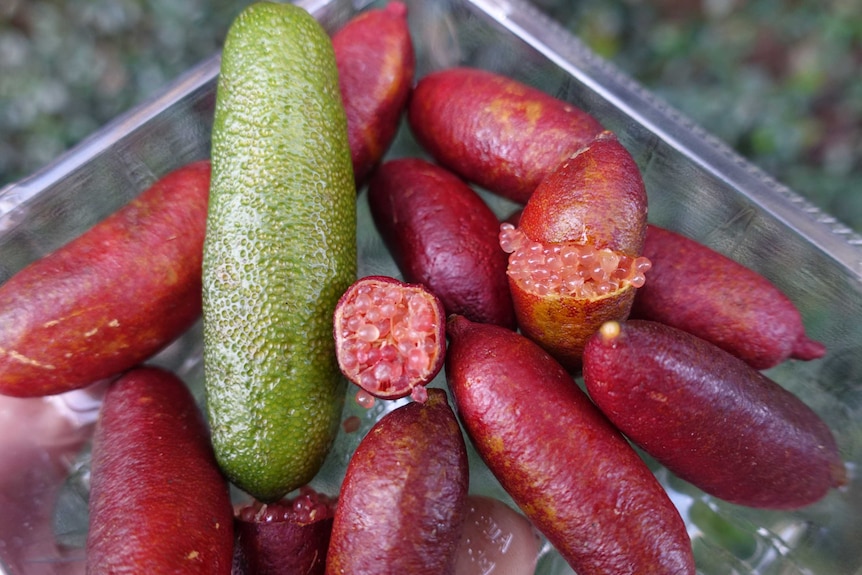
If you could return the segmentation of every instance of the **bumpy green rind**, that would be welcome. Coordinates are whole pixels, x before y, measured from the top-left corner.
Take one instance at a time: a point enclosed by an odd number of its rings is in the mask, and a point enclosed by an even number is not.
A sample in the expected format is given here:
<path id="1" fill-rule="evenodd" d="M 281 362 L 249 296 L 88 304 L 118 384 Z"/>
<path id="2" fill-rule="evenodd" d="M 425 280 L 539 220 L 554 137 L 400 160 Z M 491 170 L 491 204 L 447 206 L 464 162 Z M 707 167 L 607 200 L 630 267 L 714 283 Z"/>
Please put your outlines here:
<path id="1" fill-rule="evenodd" d="M 356 198 L 345 116 L 340 97 L 336 65 L 329 35 L 307 11 L 293 5 L 259 2 L 246 8 L 232 24 L 223 49 L 212 138 L 212 180 L 203 265 L 204 360 L 207 407 L 218 462 L 229 479 L 236 485 L 264 502 L 274 500 L 309 481 L 319 470 L 337 432 L 344 396 L 344 381 L 337 366 L 331 323 L 335 303 L 356 277 Z"/>

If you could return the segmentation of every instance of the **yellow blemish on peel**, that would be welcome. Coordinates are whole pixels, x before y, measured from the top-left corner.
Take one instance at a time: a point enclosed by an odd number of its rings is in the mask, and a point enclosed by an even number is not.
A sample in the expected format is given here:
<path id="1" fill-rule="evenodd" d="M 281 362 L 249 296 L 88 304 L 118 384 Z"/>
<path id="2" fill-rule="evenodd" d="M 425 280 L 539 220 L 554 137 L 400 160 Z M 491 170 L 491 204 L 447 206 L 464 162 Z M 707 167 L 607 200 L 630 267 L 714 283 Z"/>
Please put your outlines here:
<path id="1" fill-rule="evenodd" d="M 6 350 L 0 347 L 0 355 L 6 355 L 12 359 L 21 363 L 35 367 L 48 370 L 53 370 L 57 368 L 54 365 L 40 362 L 17 352 L 13 350 Z"/>

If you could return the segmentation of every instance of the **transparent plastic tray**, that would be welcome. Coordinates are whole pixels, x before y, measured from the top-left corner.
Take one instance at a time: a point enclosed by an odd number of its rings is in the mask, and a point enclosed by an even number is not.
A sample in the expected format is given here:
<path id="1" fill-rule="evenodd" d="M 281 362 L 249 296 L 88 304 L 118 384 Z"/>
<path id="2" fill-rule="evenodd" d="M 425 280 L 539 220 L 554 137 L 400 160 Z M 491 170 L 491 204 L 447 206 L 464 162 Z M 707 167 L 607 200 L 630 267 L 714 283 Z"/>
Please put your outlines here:
<path id="1" fill-rule="evenodd" d="M 852 575 L 862 573 L 862 487 L 857 471 L 862 451 L 862 239 L 792 191 L 774 181 L 632 81 L 526 2 L 515 0 L 406 0 L 418 61 L 417 75 L 453 65 L 473 65 L 506 74 L 586 109 L 618 134 L 641 166 L 649 194 L 650 220 L 698 239 L 767 276 L 799 306 L 810 335 L 828 345 L 827 357 L 813 362 L 787 362 L 767 374 L 807 401 L 832 427 L 850 472 L 850 485 L 797 512 L 767 512 L 731 505 L 711 498 L 653 465 L 687 523 L 701 574 Z M 74 238 L 170 170 L 208 155 L 219 56 L 214 55 L 173 82 L 155 97 L 118 118 L 33 176 L 0 190 L 0 284 L 27 264 Z M 0 574 L 83 574 L 87 513 L 87 447 L 102 387 L 98 385 L 48 399 L 0 399 Z M 386 411 L 400 403 L 380 403 L 368 412 L 349 398 L 344 416 L 358 415 L 364 423 L 360 431 L 341 435 L 315 486 L 336 493 L 346 461 L 365 430 Z M 201 338 L 199 324 L 152 361 L 175 370 L 202 400 Z M 359 275 L 377 273 L 399 275 L 375 231 L 362 192 L 359 196 Z M 333 32 L 359 11 L 382 4 L 342 0 L 299 1 Z M 471 490 L 509 499 L 473 455 Z M 536 573 L 549 574 L 573 573 L 547 545 Z M 424 155 L 404 128 L 390 151 L 390 156 Z M 497 213 L 506 214 L 514 206 L 486 194 Z M 433 385 L 446 385 L 442 376 Z"/>

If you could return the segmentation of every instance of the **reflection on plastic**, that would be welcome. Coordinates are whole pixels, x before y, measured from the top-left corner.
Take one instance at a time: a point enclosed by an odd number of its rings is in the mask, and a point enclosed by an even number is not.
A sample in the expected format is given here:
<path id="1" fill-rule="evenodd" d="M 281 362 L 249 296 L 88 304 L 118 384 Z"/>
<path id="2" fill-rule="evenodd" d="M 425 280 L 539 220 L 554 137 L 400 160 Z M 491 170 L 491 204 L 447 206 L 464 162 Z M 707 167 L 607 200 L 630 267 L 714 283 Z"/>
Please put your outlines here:
<path id="1" fill-rule="evenodd" d="M 76 458 L 85 445 L 97 416 L 104 384 L 97 385 L 58 396 L 22 399 L 0 396 L 0 510 L 0 560 L 6 575 L 70 575 L 84 572 L 83 551 L 77 548 L 66 549 L 54 536 L 52 519 L 57 496 Z"/>
<path id="2" fill-rule="evenodd" d="M 527 519 L 501 501 L 486 496 L 470 495 L 468 499 L 469 508 L 456 562 L 455 575 L 532 575 L 535 570 L 541 545 L 540 537 Z"/>

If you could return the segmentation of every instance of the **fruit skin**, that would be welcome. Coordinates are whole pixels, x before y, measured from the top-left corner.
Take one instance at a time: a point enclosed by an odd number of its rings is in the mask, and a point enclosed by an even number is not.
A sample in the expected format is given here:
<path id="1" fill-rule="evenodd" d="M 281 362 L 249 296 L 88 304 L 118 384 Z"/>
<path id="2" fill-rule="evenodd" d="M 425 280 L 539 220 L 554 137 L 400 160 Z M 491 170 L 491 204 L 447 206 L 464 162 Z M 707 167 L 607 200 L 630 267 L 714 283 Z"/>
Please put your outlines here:
<path id="1" fill-rule="evenodd" d="M 522 211 L 517 224 L 532 240 L 544 242 L 558 242 L 572 241 L 592 245 L 598 249 L 607 248 L 633 256 L 640 255 L 643 249 L 646 233 L 648 202 L 645 187 L 638 167 L 631 155 L 612 132 L 606 130 L 570 156 L 544 179 Z"/>
<path id="2" fill-rule="evenodd" d="M 22 397 L 52 395 L 86 386 L 98 380 L 115 376 L 152 356 L 192 326 L 201 314 L 201 264 L 210 177 L 210 162 L 199 160 L 165 175 L 125 206 L 58 250 L 27 266 L 0 287 L 0 394 Z"/>
<path id="3" fill-rule="evenodd" d="M 821 418 L 797 397 L 738 358 L 697 337 L 669 326 L 643 319 L 605 325 L 586 345 L 583 370 L 585 385 L 594 402 L 622 432 L 672 472 L 710 494 L 733 503 L 759 508 L 794 509 L 814 502 L 824 496 L 830 488 L 846 483 L 846 472 L 833 436 Z"/>
<path id="4" fill-rule="evenodd" d="M 521 333 L 539 344 L 568 370 L 574 372 L 580 368 L 584 346 L 589 337 L 603 322 L 626 318 L 632 303 L 635 291 L 633 287 L 628 287 L 601 297 L 590 299 L 580 299 L 568 296 L 548 295 L 537 295 L 514 288 L 511 290 L 519 312 Z"/>
<path id="5" fill-rule="evenodd" d="M 327 575 L 360 574 L 366 575 L 381 574 L 442 575 L 451 574 L 466 514 L 468 479 L 468 465 L 465 442 L 456 418 L 448 404 L 445 390 L 435 388 L 428 390 L 428 399 L 423 403 L 411 402 L 385 415 L 361 441 L 349 462 L 336 509 L 326 568 Z"/>
<path id="6" fill-rule="evenodd" d="M 340 370 L 350 382 L 360 387 L 370 394 L 381 399 L 393 400 L 412 395 L 415 401 L 424 401 L 425 394 L 424 387 L 434 379 L 442 368 L 445 356 L 446 340 L 445 333 L 446 315 L 442 302 L 422 284 L 410 284 L 388 276 L 375 275 L 361 278 L 352 284 L 339 300 L 333 315 L 333 337 L 336 342 L 336 354 Z M 342 346 L 344 337 L 342 333 L 351 316 L 345 314 L 345 306 L 356 297 L 356 291 L 368 285 L 379 287 L 388 285 L 400 290 L 404 293 L 418 293 L 424 296 L 429 304 L 437 321 L 433 326 L 436 342 L 435 354 L 427 371 L 420 377 L 408 380 L 407 384 L 401 387 L 395 386 L 384 391 L 364 384 L 357 370 L 346 365 L 343 357 Z"/>
<path id="7" fill-rule="evenodd" d="M 375 173 L 368 187 L 368 200 L 375 224 L 406 280 L 410 282 L 424 284 L 442 300 L 447 312 L 461 314 L 473 320 L 498 324 L 511 329 L 515 329 L 515 316 L 506 273 L 507 257 L 498 244 L 499 220 L 482 198 L 461 179 L 446 169 L 418 158 L 401 158 L 385 162 Z"/>
<path id="8" fill-rule="evenodd" d="M 651 224 L 647 228 L 644 255 L 654 263 L 647 284 L 637 292 L 631 314 L 632 318 L 656 321 L 682 329 L 709 341 L 745 361 L 758 370 L 770 368 L 790 358 L 810 360 L 822 357 L 826 351 L 824 345 L 807 337 L 801 315 L 791 300 L 765 277 L 705 245 L 683 235 Z"/>
<path id="9" fill-rule="evenodd" d="M 89 507 L 89 528 L 86 547 L 88 574 L 113 573 L 174 573 L 231 574 L 233 547 L 233 512 L 227 482 L 219 471 L 202 414 L 185 383 L 172 373 L 156 367 L 139 367 L 128 372 L 112 384 L 106 393 L 93 437 Z"/>
<path id="10" fill-rule="evenodd" d="M 639 169 L 631 156 L 611 132 L 605 131 L 589 144 L 574 154 L 543 180 L 523 209 L 518 220 L 518 226 L 531 240 L 546 243 L 574 242 L 600 249 L 606 248 L 633 257 L 641 255 L 645 238 L 648 207 L 647 195 Z M 510 287 L 518 324 L 523 333 L 538 343 L 569 370 L 578 369 L 587 338 L 606 321 L 626 319 L 631 309 L 637 288 L 629 284 L 605 295 L 587 299 L 564 295 L 537 295 L 510 278 Z"/>
<path id="11" fill-rule="evenodd" d="M 337 368 L 331 322 L 336 300 L 356 278 L 356 193 L 332 44 L 323 27 L 305 10 L 294 5 L 262 2 L 249 5 L 233 22 L 223 50 L 213 130 L 212 155 L 213 172 L 203 267 L 204 357 L 207 404 L 216 453 L 223 470 L 236 485 L 263 502 L 273 501 L 306 483 L 317 473 L 338 431 L 346 383 Z"/>
<path id="12" fill-rule="evenodd" d="M 394 139 L 412 87 L 415 73 L 415 53 L 407 22 L 407 7 L 403 2 L 391 1 L 384 8 L 362 12 L 332 36 L 343 102 L 347 118 L 349 140 L 355 177 L 357 186 L 362 185 L 371 171 L 380 161 Z"/>
<path id="13" fill-rule="evenodd" d="M 265 518 L 255 516 L 250 519 L 245 517 L 245 508 L 241 508 L 235 519 L 235 536 L 233 575 L 291 575 L 299 573 L 303 575 L 323 575 L 325 568 L 325 558 L 330 539 L 335 502 L 308 488 L 295 497 L 260 507 L 255 502 L 247 507 Z M 304 500 L 318 500 L 312 514 L 301 518 L 294 510 L 296 505 Z M 273 509 L 290 514 L 289 518 L 281 517 L 266 517 Z"/>
<path id="14" fill-rule="evenodd" d="M 695 570 L 691 546 L 684 522 L 661 485 L 627 441 L 594 406 L 569 375 L 552 357 L 526 337 L 493 325 L 472 322 L 460 316 L 451 316 L 446 330 L 450 337 L 445 370 L 461 422 L 485 463 L 520 508 L 578 573 L 603 574 L 693 574 Z"/>
<path id="15" fill-rule="evenodd" d="M 510 78 L 477 68 L 457 67 L 430 73 L 420 79 L 414 89 L 408 104 L 407 117 L 412 132 L 421 145 L 439 162 L 466 180 L 519 203 L 525 203 L 542 179 L 575 151 L 593 139 L 604 128 L 594 117 L 570 104 Z"/>

